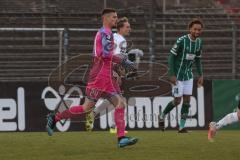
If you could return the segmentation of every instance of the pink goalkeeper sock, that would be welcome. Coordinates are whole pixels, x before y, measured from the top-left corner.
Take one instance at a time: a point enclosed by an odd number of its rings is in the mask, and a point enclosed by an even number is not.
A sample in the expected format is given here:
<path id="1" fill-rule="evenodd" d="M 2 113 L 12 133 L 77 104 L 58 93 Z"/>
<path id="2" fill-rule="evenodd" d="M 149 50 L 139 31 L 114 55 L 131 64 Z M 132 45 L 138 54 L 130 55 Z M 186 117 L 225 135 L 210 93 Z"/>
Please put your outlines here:
<path id="1" fill-rule="evenodd" d="M 57 113 L 55 117 L 55 121 L 57 122 L 63 119 L 73 118 L 74 117 L 78 116 L 84 112 L 83 106 L 79 105 L 81 106 L 74 106 L 69 109 L 66 110 L 60 113 Z"/>
<path id="2" fill-rule="evenodd" d="M 117 136 L 120 137 L 125 136 L 125 127 L 124 112 L 124 107 L 117 107 L 116 109 L 115 107 L 114 117 L 117 129 Z"/>

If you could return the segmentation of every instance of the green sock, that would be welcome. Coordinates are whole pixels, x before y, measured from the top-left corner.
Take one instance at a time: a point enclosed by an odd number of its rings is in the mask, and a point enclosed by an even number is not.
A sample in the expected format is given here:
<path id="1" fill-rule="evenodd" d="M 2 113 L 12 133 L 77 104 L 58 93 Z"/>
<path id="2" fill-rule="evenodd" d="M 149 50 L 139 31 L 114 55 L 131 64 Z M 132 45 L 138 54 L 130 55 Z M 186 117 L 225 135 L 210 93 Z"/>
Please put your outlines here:
<path id="1" fill-rule="evenodd" d="M 191 105 L 187 103 L 183 103 L 181 111 L 181 118 L 179 126 L 180 126 L 179 129 L 180 130 L 184 128 L 185 127 L 186 119 L 187 118 L 190 106 Z"/>
<path id="2" fill-rule="evenodd" d="M 179 130 L 183 129 L 185 125 L 186 121 L 186 119 L 181 119 L 180 121 L 180 125 Z"/>
<path id="3" fill-rule="evenodd" d="M 163 117 L 171 111 L 175 106 L 173 101 L 170 101 L 165 109 L 164 109 L 163 113 L 162 117 L 163 115 Z"/>

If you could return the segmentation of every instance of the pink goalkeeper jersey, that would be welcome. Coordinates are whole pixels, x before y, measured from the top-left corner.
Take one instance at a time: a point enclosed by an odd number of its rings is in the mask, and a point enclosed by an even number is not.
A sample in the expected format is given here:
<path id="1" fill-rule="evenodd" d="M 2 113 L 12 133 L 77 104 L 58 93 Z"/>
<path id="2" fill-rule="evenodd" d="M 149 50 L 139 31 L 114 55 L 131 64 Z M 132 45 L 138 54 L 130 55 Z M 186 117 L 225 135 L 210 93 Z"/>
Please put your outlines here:
<path id="1" fill-rule="evenodd" d="M 115 92 L 119 92 L 120 90 L 119 86 L 113 78 L 112 75 L 112 62 L 119 63 L 121 62 L 121 59 L 115 56 L 113 56 L 114 44 L 113 35 L 111 29 L 102 27 L 97 33 L 95 37 L 93 52 L 93 58 L 94 60 L 93 65 L 90 71 L 89 76 L 87 87 L 89 89 L 96 89 L 109 93 Z"/>

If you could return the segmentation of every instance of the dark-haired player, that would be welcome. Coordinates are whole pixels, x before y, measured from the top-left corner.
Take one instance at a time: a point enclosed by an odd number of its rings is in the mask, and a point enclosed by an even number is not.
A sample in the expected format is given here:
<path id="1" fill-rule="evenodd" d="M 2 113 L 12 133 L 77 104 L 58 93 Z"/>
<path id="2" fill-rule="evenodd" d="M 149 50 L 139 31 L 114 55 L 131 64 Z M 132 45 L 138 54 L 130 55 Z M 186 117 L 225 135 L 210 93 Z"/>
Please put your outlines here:
<path id="1" fill-rule="evenodd" d="M 200 87 L 203 83 L 203 74 L 201 61 L 202 47 L 202 40 L 199 38 L 201 35 L 203 27 L 203 23 L 198 19 L 194 19 L 188 24 L 189 33 L 178 38 L 173 46 L 170 51 L 170 54 L 168 59 L 169 71 L 170 81 L 172 84 L 172 91 L 174 98 L 174 100 L 168 103 L 168 104 L 164 110 L 160 115 L 160 125 L 164 131 L 164 121 L 165 117 L 172 109 L 180 104 L 183 97 L 183 101 L 181 111 L 181 117 L 179 127 L 179 133 L 187 133 L 187 130 L 185 128 L 185 123 L 189 112 L 190 104 L 190 96 L 192 95 L 193 85 L 193 79 L 192 66 L 195 62 L 198 75 L 197 84 Z"/>

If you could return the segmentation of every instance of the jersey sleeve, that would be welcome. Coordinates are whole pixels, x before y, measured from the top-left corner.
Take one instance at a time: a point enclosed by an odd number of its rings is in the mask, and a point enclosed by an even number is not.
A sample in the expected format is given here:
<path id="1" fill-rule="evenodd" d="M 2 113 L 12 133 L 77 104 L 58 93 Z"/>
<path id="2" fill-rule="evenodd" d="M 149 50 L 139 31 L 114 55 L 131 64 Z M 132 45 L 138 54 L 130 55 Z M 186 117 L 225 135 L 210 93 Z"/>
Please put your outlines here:
<path id="1" fill-rule="evenodd" d="M 129 61 L 126 57 L 126 55 L 120 54 L 113 54 L 114 45 L 112 33 L 110 32 L 111 33 L 106 32 L 102 32 L 102 50 L 103 48 L 102 54 L 102 58 L 106 60 L 110 60 L 115 63 L 123 65 L 123 67 L 129 68 L 133 68 L 133 63 Z"/>
<path id="2" fill-rule="evenodd" d="M 181 52 L 182 48 L 181 45 L 182 47 L 182 43 L 183 39 L 182 38 L 178 38 L 174 45 L 173 46 L 170 51 L 170 54 L 168 58 L 169 71 L 168 72 L 170 76 L 176 75 L 174 71 L 175 60 L 175 56 L 176 56 Z"/>
<path id="3" fill-rule="evenodd" d="M 202 52 L 202 41 L 203 40 L 199 39 L 199 46 L 196 53 L 196 58 L 201 58 Z"/>
<path id="4" fill-rule="evenodd" d="M 182 38 L 178 38 L 174 45 L 173 46 L 170 51 L 170 53 L 174 55 L 178 55 L 180 53 L 182 49 L 183 39 Z"/>
<path id="5" fill-rule="evenodd" d="M 168 58 L 168 64 L 169 68 L 168 72 L 169 76 L 171 76 L 176 75 L 174 71 L 175 55 L 174 54 L 170 54 Z"/>
<path id="6" fill-rule="evenodd" d="M 102 53 L 102 57 L 105 58 L 109 58 L 111 56 L 111 52 L 113 52 L 113 44 L 114 46 L 112 35 L 111 33 L 103 32 L 101 33 L 102 41 L 102 51 L 103 49 Z"/>

